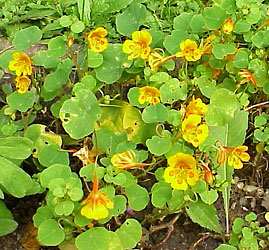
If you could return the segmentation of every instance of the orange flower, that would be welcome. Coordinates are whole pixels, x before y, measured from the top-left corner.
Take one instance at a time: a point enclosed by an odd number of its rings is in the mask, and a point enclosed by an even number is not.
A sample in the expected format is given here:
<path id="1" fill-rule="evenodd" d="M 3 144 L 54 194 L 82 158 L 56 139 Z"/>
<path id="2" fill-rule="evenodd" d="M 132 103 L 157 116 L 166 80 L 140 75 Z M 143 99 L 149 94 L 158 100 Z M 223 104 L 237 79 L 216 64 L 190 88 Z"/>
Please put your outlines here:
<path id="1" fill-rule="evenodd" d="M 222 29 L 224 33 L 229 34 L 233 31 L 234 27 L 234 24 L 231 18 L 226 20 L 225 20 L 222 26 Z"/>
<path id="2" fill-rule="evenodd" d="M 248 147 L 246 146 L 239 146 L 235 148 L 228 148 L 230 152 L 228 159 L 228 164 L 236 169 L 241 169 L 243 166 L 242 160 L 244 162 L 249 161 L 250 157 L 248 153 L 246 152 L 244 152 L 248 150 Z"/>
<path id="3" fill-rule="evenodd" d="M 26 76 L 18 76 L 15 78 L 16 84 L 16 88 L 18 89 L 18 93 L 23 94 L 27 91 L 29 86 L 30 86 L 31 82 L 31 80 Z"/>
<path id="4" fill-rule="evenodd" d="M 186 108 L 185 118 L 192 114 L 204 116 L 208 110 L 208 108 L 206 104 L 204 104 L 200 98 L 195 99 L 194 95 L 192 99 L 194 99 L 193 100 L 189 102 L 188 106 Z"/>
<path id="5" fill-rule="evenodd" d="M 183 139 L 190 143 L 195 147 L 197 147 L 203 143 L 206 139 L 208 136 L 208 131 L 209 133 L 208 126 L 204 123 L 200 124 L 202 119 L 200 115 L 193 115 L 193 114 L 183 120 L 182 125 L 182 132 Z"/>
<path id="6" fill-rule="evenodd" d="M 134 153 L 132 151 L 128 150 L 114 155 L 113 155 L 111 159 L 111 162 L 113 166 L 119 169 L 129 169 L 137 167 L 142 167 L 147 166 L 150 164 L 142 163 L 137 163 L 135 157 Z"/>
<path id="7" fill-rule="evenodd" d="M 87 37 L 87 41 L 88 45 L 91 49 L 94 52 L 98 53 L 104 51 L 108 46 L 108 42 L 105 36 L 107 36 L 107 30 L 102 27 L 98 27 L 98 28 L 90 32 L 88 36 Z"/>
<path id="8" fill-rule="evenodd" d="M 199 178 L 199 172 L 196 168 L 196 161 L 194 157 L 188 154 L 185 154 L 180 152 L 173 155 L 168 158 L 168 167 L 165 169 L 163 177 L 164 177 L 166 183 L 171 183 L 171 187 L 174 189 L 185 190 L 187 190 L 188 186 L 188 185 L 193 186 L 198 182 Z"/>
<path id="9" fill-rule="evenodd" d="M 189 39 L 186 39 L 180 43 L 180 46 L 181 52 L 177 52 L 176 55 L 176 57 L 182 57 L 186 59 L 184 60 L 191 61 L 196 61 L 200 59 L 202 55 L 202 53 L 201 49 L 199 49 L 197 44 L 196 42 Z"/>
<path id="10" fill-rule="evenodd" d="M 93 189 L 86 199 L 81 202 L 81 205 L 85 205 L 81 210 L 81 214 L 89 219 L 99 220 L 107 217 L 109 213 L 108 214 L 108 209 L 112 209 L 114 205 L 112 201 L 107 197 L 107 195 L 102 192 L 101 193 L 98 189 L 98 181 L 97 176 L 95 171 L 94 178 Z"/>
<path id="11" fill-rule="evenodd" d="M 9 62 L 8 68 L 12 71 L 15 71 L 16 75 L 19 76 L 24 75 L 24 76 L 33 74 L 32 73 L 32 69 L 31 65 L 32 61 L 28 56 L 28 55 L 22 52 L 14 52 L 12 56 L 13 60 Z"/>
<path id="12" fill-rule="evenodd" d="M 150 45 L 152 41 L 152 37 L 150 33 L 148 31 L 144 30 L 142 31 L 136 31 L 132 33 L 132 40 L 126 40 L 123 44 L 122 48 L 123 52 L 127 54 L 132 54 L 128 56 L 128 60 L 132 60 L 139 57 L 139 56 L 143 59 L 147 59 L 149 55 L 151 50 L 149 46 Z"/>
<path id="13" fill-rule="evenodd" d="M 154 87 L 146 86 L 139 89 L 140 96 L 139 94 L 138 102 L 141 104 L 147 103 L 151 104 L 155 104 L 160 103 L 160 98 L 159 100 L 160 95 L 160 91 L 156 88 Z"/>
<path id="14" fill-rule="evenodd" d="M 257 83 L 254 77 L 249 71 L 245 69 L 241 69 L 241 71 L 237 74 L 242 78 L 246 78 L 242 80 L 239 84 L 243 84 L 251 81 L 257 89 Z"/>

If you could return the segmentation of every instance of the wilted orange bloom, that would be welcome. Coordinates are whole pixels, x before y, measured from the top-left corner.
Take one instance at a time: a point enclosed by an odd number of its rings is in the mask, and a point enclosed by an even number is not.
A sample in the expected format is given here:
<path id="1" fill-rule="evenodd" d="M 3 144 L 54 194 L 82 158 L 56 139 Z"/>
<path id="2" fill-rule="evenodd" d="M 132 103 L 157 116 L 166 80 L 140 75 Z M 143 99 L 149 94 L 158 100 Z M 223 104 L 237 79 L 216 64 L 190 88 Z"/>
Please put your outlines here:
<path id="1" fill-rule="evenodd" d="M 137 163 L 135 158 L 135 154 L 130 150 L 128 150 L 114 155 L 112 156 L 111 161 L 112 165 L 117 168 L 122 170 L 125 169 L 129 169 L 139 167 L 143 167 L 148 166 L 151 164 L 141 163 Z"/>
<path id="2" fill-rule="evenodd" d="M 228 151 L 224 148 L 226 147 L 221 147 L 218 154 L 217 162 L 218 164 L 223 165 L 226 163 Z"/>
<path id="3" fill-rule="evenodd" d="M 94 52 L 98 53 L 104 51 L 108 46 L 108 42 L 106 38 L 105 38 L 107 35 L 107 31 L 106 29 L 102 27 L 98 27 L 98 28 L 90 32 L 88 36 L 87 37 L 87 41 L 88 45 L 91 49 Z"/>
<path id="4" fill-rule="evenodd" d="M 13 60 L 9 62 L 8 68 L 12 71 L 15 71 L 16 75 L 19 76 L 24 75 L 24 76 L 33 74 L 32 73 L 32 68 L 31 63 L 32 65 L 32 61 L 28 56 L 28 55 L 22 52 L 14 52 L 12 56 Z"/>
<path id="5" fill-rule="evenodd" d="M 200 59 L 202 55 L 202 53 L 201 49 L 199 49 L 197 44 L 196 42 L 189 39 L 186 39 L 180 43 L 180 47 L 181 51 L 176 53 L 176 57 L 183 57 L 185 60 L 190 61 L 196 61 Z"/>
<path id="6" fill-rule="evenodd" d="M 241 70 L 238 74 L 241 78 L 245 78 L 238 84 L 243 84 L 251 81 L 257 89 L 257 83 L 254 77 L 249 71 L 245 69 L 241 69 Z"/>
<path id="7" fill-rule="evenodd" d="M 109 214 L 108 209 L 112 209 L 114 205 L 112 201 L 107 197 L 107 195 L 102 192 L 101 193 L 98 189 L 98 180 L 97 178 L 96 171 L 94 175 L 93 189 L 86 199 L 81 202 L 81 205 L 85 205 L 81 210 L 81 214 L 89 219 L 99 220 L 100 219 L 106 218 Z"/>
<path id="8" fill-rule="evenodd" d="M 96 155 L 90 150 L 89 150 L 87 146 L 82 147 L 80 150 L 79 150 L 74 153 L 73 152 L 73 156 L 75 156 L 79 158 L 82 162 L 83 166 L 86 166 L 87 165 L 95 162 L 95 157 Z"/>
<path id="9" fill-rule="evenodd" d="M 15 79 L 16 83 L 16 87 L 18 91 L 18 93 L 23 94 L 27 91 L 29 86 L 30 86 L 31 82 L 31 80 L 26 76 L 17 76 Z"/>
<path id="10" fill-rule="evenodd" d="M 203 42 L 199 45 L 201 46 L 199 46 L 202 52 L 202 54 L 211 54 L 212 42 L 216 37 L 215 35 L 210 35 L 209 38 L 208 36 L 204 45 Z"/>
<path id="11" fill-rule="evenodd" d="M 138 102 L 141 104 L 147 103 L 151 104 L 155 104 L 160 103 L 160 98 L 159 100 L 160 95 L 160 91 L 156 88 L 154 87 L 146 86 L 139 89 L 140 96 L 139 94 Z"/>
<path id="12" fill-rule="evenodd" d="M 132 40 L 126 40 L 123 44 L 122 48 L 123 52 L 127 54 L 132 54 L 128 56 L 128 60 L 132 60 L 136 58 L 140 57 L 143 59 L 147 59 L 150 53 L 151 49 L 149 46 L 150 45 L 152 41 L 152 37 L 151 35 L 148 31 L 144 30 L 142 31 L 136 31 L 132 33 Z"/>
<path id="13" fill-rule="evenodd" d="M 230 151 L 228 159 L 228 164 L 236 169 L 241 169 L 243 166 L 242 160 L 244 162 L 249 161 L 250 157 L 248 153 L 244 151 L 247 151 L 248 149 L 248 147 L 246 146 L 239 146 L 235 148 L 228 148 L 229 152 Z"/>
<path id="14" fill-rule="evenodd" d="M 231 18 L 226 20 L 225 20 L 222 26 L 222 29 L 224 33 L 229 34 L 233 31 L 234 27 L 234 24 Z"/>
<path id="15" fill-rule="evenodd" d="M 206 104 L 204 104 L 200 98 L 195 99 L 195 98 L 193 95 L 192 102 L 191 100 L 186 108 L 185 117 L 186 118 L 192 114 L 204 116 L 208 110 L 208 108 Z"/>
<path id="16" fill-rule="evenodd" d="M 189 114 L 188 118 L 185 118 L 182 123 L 182 129 L 181 134 L 182 132 L 183 139 L 190 143 L 195 147 L 197 147 L 203 143 L 206 139 L 208 136 L 209 131 L 208 127 L 205 123 L 201 123 L 202 119 L 200 115 L 192 115 L 194 114 L 190 115 Z"/>
<path id="17" fill-rule="evenodd" d="M 159 65 L 160 66 L 167 61 L 168 61 L 176 57 L 176 55 L 173 55 L 165 57 L 159 54 L 156 50 L 152 50 L 149 55 L 147 59 L 149 65 L 151 69 L 158 69 Z"/>
<path id="18" fill-rule="evenodd" d="M 173 155 L 168 158 L 168 166 L 165 170 L 163 176 L 165 180 L 165 182 L 170 183 L 172 188 L 174 189 L 183 190 L 187 190 L 188 186 L 194 186 L 199 180 L 199 174 L 200 174 L 196 167 L 196 161 L 194 157 L 188 154 L 185 154 L 180 152 Z"/>

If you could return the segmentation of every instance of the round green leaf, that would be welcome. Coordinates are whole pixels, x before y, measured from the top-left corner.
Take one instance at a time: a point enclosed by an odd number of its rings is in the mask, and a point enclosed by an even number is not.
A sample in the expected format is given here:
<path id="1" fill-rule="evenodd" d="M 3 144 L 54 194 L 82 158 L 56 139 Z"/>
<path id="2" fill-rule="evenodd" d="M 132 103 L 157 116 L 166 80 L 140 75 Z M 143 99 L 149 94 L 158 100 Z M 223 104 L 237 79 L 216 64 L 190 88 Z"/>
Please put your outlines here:
<path id="1" fill-rule="evenodd" d="M 34 154 L 34 155 L 38 156 L 39 151 L 43 148 L 48 146 L 49 145 L 58 145 L 59 147 L 62 145 L 62 141 L 61 136 L 52 132 L 48 131 L 46 131 L 46 127 L 45 125 L 37 124 L 33 124 L 28 127 L 25 133 L 25 137 L 26 137 L 33 141 L 36 151 Z"/>
<path id="2" fill-rule="evenodd" d="M 68 152 L 62 151 L 58 145 L 47 145 L 49 146 L 40 149 L 38 157 L 40 163 L 44 166 L 48 167 L 54 164 L 70 165 L 69 164 L 69 157 Z"/>
<path id="3" fill-rule="evenodd" d="M 216 250 L 237 250 L 237 248 L 233 246 L 225 244 L 221 244 L 220 246 L 215 249 Z"/>
<path id="4" fill-rule="evenodd" d="M 67 216 L 71 214 L 73 212 L 74 208 L 74 203 L 72 201 L 66 200 L 61 202 L 56 205 L 54 210 L 56 214 L 61 216 L 62 215 Z"/>
<path id="5" fill-rule="evenodd" d="M 127 134 L 124 132 L 113 131 L 111 130 L 101 128 L 96 131 L 98 146 L 100 148 L 107 153 L 107 154 L 112 155 L 116 153 L 117 146 L 121 143 L 125 141 L 127 141 Z"/>
<path id="6" fill-rule="evenodd" d="M 164 72 L 158 72 L 154 74 L 150 77 L 150 81 L 154 82 L 163 83 L 169 80 L 170 77 L 168 73 Z"/>
<path id="7" fill-rule="evenodd" d="M 180 122 L 181 122 L 182 116 L 180 112 L 176 110 L 172 109 L 170 111 L 169 109 L 167 122 L 172 125 L 175 126 L 179 126 Z"/>
<path id="8" fill-rule="evenodd" d="M 73 89 L 74 92 L 77 92 L 79 90 L 84 89 L 88 90 L 93 91 L 96 85 L 96 80 L 93 76 L 89 75 L 85 76 L 81 79 L 81 82 L 76 83 Z"/>
<path id="9" fill-rule="evenodd" d="M 34 225 L 35 227 L 39 227 L 41 223 L 49 219 L 53 218 L 53 212 L 51 208 L 47 206 L 43 207 L 39 207 L 36 212 L 34 216 L 33 217 Z"/>
<path id="10" fill-rule="evenodd" d="M 193 32 L 195 33 L 199 33 L 207 31 L 207 27 L 206 27 L 204 19 L 202 15 L 203 14 L 195 14 L 197 15 L 193 15 L 192 20 L 191 18 L 190 26 Z"/>
<path id="11" fill-rule="evenodd" d="M 55 164 L 44 170 L 43 171 L 40 175 L 40 181 L 42 186 L 48 188 L 49 186 L 50 181 L 57 178 L 61 178 L 65 180 L 72 176 L 71 170 L 69 166 L 62 165 L 58 164 Z"/>
<path id="12" fill-rule="evenodd" d="M 80 33 L 84 30 L 85 26 L 83 22 L 78 20 L 79 21 L 77 21 L 71 25 L 71 31 L 75 33 Z"/>
<path id="13" fill-rule="evenodd" d="M 208 190 L 199 194 L 203 202 L 205 202 L 207 204 L 213 204 L 218 198 L 218 192 L 215 190 L 211 189 L 211 190 L 208 191 Z"/>
<path id="14" fill-rule="evenodd" d="M 97 79 L 108 84 L 115 82 L 120 78 L 122 73 L 124 69 L 130 67 L 132 62 L 127 60 L 127 55 L 122 52 L 122 45 L 120 44 L 112 44 L 114 45 L 109 45 L 107 49 L 106 50 L 102 52 L 103 56 L 103 62 L 99 67 L 95 68 L 96 75 Z"/>
<path id="15" fill-rule="evenodd" d="M 126 202 L 127 202 L 125 197 L 122 195 L 116 195 L 113 200 L 114 204 L 114 205 L 113 209 L 109 210 L 109 213 L 113 216 L 118 216 L 124 212 L 125 212 L 126 208 Z"/>
<path id="16" fill-rule="evenodd" d="M 50 54 L 53 56 L 57 57 L 61 57 L 65 55 L 66 51 L 64 37 L 57 36 L 59 37 L 55 37 L 50 40 L 48 45 L 49 53 Z"/>
<path id="17" fill-rule="evenodd" d="M 65 15 L 61 17 L 60 20 L 60 25 L 63 27 L 68 27 L 72 24 L 72 20 L 71 20 L 70 16 L 67 16 Z"/>
<path id="18" fill-rule="evenodd" d="M 267 122 L 267 118 L 263 116 L 256 116 L 254 122 L 254 126 L 256 127 L 260 127 L 266 124 Z"/>
<path id="19" fill-rule="evenodd" d="M 185 100 L 187 96 L 187 83 L 185 82 L 180 82 L 177 78 L 174 78 L 170 79 L 163 84 L 160 89 L 161 95 L 161 99 L 163 103 L 167 103 L 171 104 L 179 100 Z"/>
<path id="20" fill-rule="evenodd" d="M 152 203 L 154 207 L 160 208 L 164 206 L 168 200 L 170 200 L 172 196 L 172 192 L 171 188 L 169 184 L 164 182 L 158 182 L 154 184 L 151 191 L 152 193 Z"/>
<path id="21" fill-rule="evenodd" d="M 164 44 L 165 49 L 171 54 L 174 54 L 180 50 L 179 46 L 180 42 L 188 38 L 189 38 L 189 36 L 186 32 L 186 31 L 179 30 L 176 30 L 172 31 L 171 35 L 166 36 L 163 44 Z"/>
<path id="22" fill-rule="evenodd" d="M 29 91 L 23 94 L 21 94 L 16 91 L 17 92 L 14 92 L 7 97 L 7 102 L 9 105 L 12 108 L 22 112 L 25 112 L 32 107 L 35 101 L 35 97 L 33 92 Z"/>
<path id="23" fill-rule="evenodd" d="M 180 30 L 189 31 L 190 29 L 190 23 L 193 16 L 193 14 L 191 13 L 183 13 L 181 14 L 174 19 L 174 23 L 173 25 L 175 30 Z"/>
<path id="24" fill-rule="evenodd" d="M 214 30 L 219 29 L 222 25 L 226 18 L 226 11 L 221 8 L 217 6 L 214 6 L 210 8 L 205 8 L 202 14 L 207 28 L 210 30 Z"/>
<path id="25" fill-rule="evenodd" d="M 125 222 L 116 232 L 120 240 L 122 247 L 122 249 L 130 249 L 134 248 L 141 238 L 142 236 L 142 229 L 140 223 L 134 219 L 127 219 Z"/>
<path id="26" fill-rule="evenodd" d="M 236 46 L 233 44 L 216 44 L 215 46 L 214 44 L 212 51 L 214 55 L 216 58 L 221 60 L 226 56 L 230 54 L 234 54 L 236 51 Z"/>
<path id="27" fill-rule="evenodd" d="M 110 238 L 109 235 L 109 230 L 108 232 L 105 228 L 99 227 L 95 227 L 85 232 L 80 234 L 76 239 L 75 243 L 77 248 L 80 250 L 107 250 L 108 248 Z"/>
<path id="28" fill-rule="evenodd" d="M 146 207 L 149 201 L 149 196 L 148 191 L 144 188 L 136 184 L 126 187 L 125 191 L 128 199 L 128 202 L 131 208 L 134 210 L 140 211 Z"/>
<path id="29" fill-rule="evenodd" d="M 146 8 L 145 6 L 141 4 L 136 3 L 131 5 L 124 11 L 124 12 L 116 17 L 116 25 L 117 31 L 121 34 L 125 36 L 129 36 L 133 31 L 139 30 L 140 24 L 141 26 L 144 22 L 146 17 Z"/>
<path id="30" fill-rule="evenodd" d="M 146 142 L 146 144 L 150 152 L 155 155 L 160 156 L 166 153 L 170 150 L 171 144 L 171 142 L 169 138 L 162 138 L 157 136 L 153 136 L 152 139 L 148 139 Z"/>
<path id="31" fill-rule="evenodd" d="M 167 120 L 168 116 L 168 111 L 166 107 L 163 104 L 159 103 L 157 104 L 146 107 L 143 111 L 142 116 L 143 121 L 147 123 L 161 122 L 165 122 Z"/>
<path id="32" fill-rule="evenodd" d="M 235 25 L 233 33 L 234 32 L 240 34 L 247 32 L 250 30 L 251 26 L 249 23 L 242 19 L 241 19 L 237 21 Z"/>
<path id="33" fill-rule="evenodd" d="M 240 69 L 243 68 L 247 68 L 249 64 L 249 60 L 248 59 L 249 57 L 247 52 L 243 50 L 240 50 L 236 55 L 234 58 L 233 62 L 234 66 Z"/>
<path id="34" fill-rule="evenodd" d="M 58 90 L 65 83 L 69 80 L 69 74 L 71 73 L 73 65 L 74 65 L 72 61 L 68 58 L 63 60 L 62 60 L 60 64 L 57 67 L 56 71 L 47 75 L 45 79 L 44 86 L 45 90 L 49 92 L 53 92 Z"/>
<path id="35" fill-rule="evenodd" d="M 171 199 L 167 202 L 168 204 L 169 209 L 171 209 L 173 211 L 177 211 L 182 208 L 182 205 L 183 207 L 185 201 L 184 200 L 184 191 L 180 190 L 172 190 L 172 195 Z"/>
<path id="36" fill-rule="evenodd" d="M 39 242 L 43 245 L 50 246 L 56 246 L 58 245 L 64 240 L 65 236 L 64 230 L 60 228 L 58 224 L 55 220 L 51 219 L 48 219 L 40 224 L 38 231 L 38 235 L 37 238 Z"/>
<path id="37" fill-rule="evenodd" d="M 61 108 L 60 113 L 60 118 L 62 122 L 63 126 L 66 131 L 72 138 L 77 139 L 83 138 L 93 132 L 95 122 L 99 119 L 101 114 L 101 110 L 97 102 L 95 95 L 91 91 L 87 90 L 79 90 L 76 92 L 76 96 L 64 102 Z"/>
<path id="38" fill-rule="evenodd" d="M 13 43 L 16 49 L 20 50 L 24 50 L 28 48 L 31 45 L 37 42 L 41 39 L 42 35 L 42 33 L 40 29 L 36 26 L 30 26 L 15 33 Z"/>
<path id="39" fill-rule="evenodd" d="M 92 52 L 89 48 L 88 53 L 88 67 L 95 68 L 99 67 L 103 62 L 103 55 L 100 53 L 98 53 Z"/>

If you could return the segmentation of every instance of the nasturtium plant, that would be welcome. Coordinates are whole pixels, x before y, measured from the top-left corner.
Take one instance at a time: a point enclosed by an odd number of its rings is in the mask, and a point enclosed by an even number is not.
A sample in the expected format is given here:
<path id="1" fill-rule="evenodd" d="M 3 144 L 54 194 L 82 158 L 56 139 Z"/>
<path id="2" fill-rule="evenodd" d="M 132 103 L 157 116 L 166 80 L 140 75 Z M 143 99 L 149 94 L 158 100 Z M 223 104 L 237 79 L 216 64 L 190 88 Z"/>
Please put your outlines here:
<path id="1" fill-rule="evenodd" d="M 15 0 L 1 1 L 0 76 L 0 210 L 0 237 L 13 232 L 20 224 L 13 219 L 11 211 L 18 208 L 9 199 L 13 196 L 19 199 L 28 195 L 27 201 L 34 197 L 40 202 L 33 203 L 33 232 L 28 233 L 43 246 L 54 246 L 63 249 L 94 250 L 112 250 L 167 248 L 170 235 L 178 232 L 184 236 L 193 222 L 199 224 L 199 232 L 214 232 L 202 236 L 188 237 L 192 242 L 184 248 L 194 248 L 210 237 L 219 238 L 224 242 L 216 241 L 216 249 L 265 249 L 269 239 L 267 227 L 259 223 L 261 217 L 268 209 L 267 193 L 262 189 L 265 184 L 269 147 L 269 106 L 268 27 L 268 2 L 263 0 L 162 1 L 127 0 L 123 1 L 112 0 L 94 1 L 86 0 L 49 2 L 21 0 L 19 7 Z M 155 232 L 167 228 L 167 234 L 159 239 L 154 236 Z M 235 192 L 242 207 L 242 213 L 230 207 L 238 205 L 234 197 Z M 246 209 L 250 213 L 243 218 Z M 252 186 L 255 191 L 247 192 Z"/>

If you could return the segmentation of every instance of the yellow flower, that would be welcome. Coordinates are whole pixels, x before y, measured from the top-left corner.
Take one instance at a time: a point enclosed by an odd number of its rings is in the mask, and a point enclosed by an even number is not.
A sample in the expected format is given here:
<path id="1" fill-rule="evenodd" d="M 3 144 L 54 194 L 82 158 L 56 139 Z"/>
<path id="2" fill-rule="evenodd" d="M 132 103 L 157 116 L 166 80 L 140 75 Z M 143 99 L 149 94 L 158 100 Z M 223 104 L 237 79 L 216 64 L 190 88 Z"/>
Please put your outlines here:
<path id="1" fill-rule="evenodd" d="M 98 53 L 104 51 L 108 46 L 108 42 L 105 36 L 107 36 L 107 30 L 102 27 L 98 27 L 98 28 L 90 32 L 87 38 L 88 45 L 91 49 L 94 52 Z"/>
<path id="2" fill-rule="evenodd" d="M 86 199 L 81 202 L 81 205 L 87 204 L 81 209 L 81 214 L 89 219 L 99 220 L 107 217 L 109 213 L 108 214 L 108 209 L 112 209 L 114 205 L 112 201 L 102 192 L 101 193 L 98 189 L 98 180 L 97 175 L 95 170 L 94 176 L 93 189 Z"/>
<path id="3" fill-rule="evenodd" d="M 200 59 L 202 55 L 202 51 L 198 48 L 198 46 L 196 42 L 189 39 L 186 39 L 180 43 L 180 46 L 181 52 L 177 52 L 176 55 L 176 57 L 183 57 L 188 61 L 196 61 Z"/>
<path id="4" fill-rule="evenodd" d="M 193 96 L 193 100 L 189 102 L 189 104 L 186 109 L 186 113 L 185 116 L 186 118 L 190 115 L 192 114 L 204 116 L 208 110 L 208 108 L 206 104 L 204 104 L 200 98 L 195 99 Z"/>
<path id="5" fill-rule="evenodd" d="M 16 84 L 16 88 L 18 89 L 18 93 L 22 94 L 26 92 L 31 83 L 31 80 L 26 76 L 18 76 L 15 78 Z"/>
<path id="6" fill-rule="evenodd" d="M 241 169 L 243 166 L 242 160 L 244 162 L 249 161 L 250 157 L 248 153 L 246 152 L 244 152 L 248 150 L 248 147 L 246 146 L 238 146 L 238 147 L 230 149 L 230 153 L 228 159 L 228 164 L 236 169 Z"/>
<path id="7" fill-rule="evenodd" d="M 189 115 L 188 118 L 185 118 L 182 123 L 182 133 L 184 140 L 185 140 L 190 143 L 195 147 L 197 147 L 205 141 L 208 136 L 208 131 L 209 133 L 208 126 L 204 123 L 200 124 L 202 119 L 200 115 Z"/>
<path id="8" fill-rule="evenodd" d="M 127 54 L 132 54 L 128 56 L 128 60 L 132 60 L 139 57 L 139 56 L 143 59 L 147 59 L 150 53 L 150 49 L 151 50 L 149 46 L 150 45 L 152 41 L 152 37 L 150 33 L 148 31 L 142 30 L 144 31 L 136 31 L 132 33 L 132 40 L 126 40 L 123 44 L 122 48 L 123 52 Z"/>
<path id="9" fill-rule="evenodd" d="M 177 153 L 174 155 L 169 157 L 168 160 L 168 167 L 165 169 L 163 177 L 164 177 L 166 183 L 171 183 L 171 187 L 174 189 L 185 190 L 187 190 L 189 184 L 191 186 L 197 185 L 196 184 L 199 179 L 199 172 L 196 168 L 196 162 L 195 158 L 188 154 L 181 153 Z"/>
<path id="10" fill-rule="evenodd" d="M 108 209 L 112 209 L 114 204 L 113 203 L 105 194 L 99 191 L 96 192 L 96 194 L 93 190 L 85 200 L 81 202 L 81 205 L 87 204 L 81 209 L 81 214 L 89 219 L 99 220 L 107 217 L 109 213 L 108 214 Z"/>
<path id="11" fill-rule="evenodd" d="M 9 62 L 8 68 L 12 71 L 15 71 L 16 75 L 19 76 L 24 75 L 24 76 L 33 74 L 32 73 L 32 69 L 31 65 L 32 61 L 25 53 L 21 52 L 14 52 L 12 56 L 13 60 Z"/>
<path id="12" fill-rule="evenodd" d="M 160 103 L 160 98 L 159 100 L 160 95 L 160 91 L 156 88 L 154 87 L 146 86 L 139 89 L 140 96 L 139 94 L 138 102 L 141 104 L 147 103 L 151 104 L 155 104 Z"/>
<path id="13" fill-rule="evenodd" d="M 136 167 L 142 167 L 147 166 L 150 164 L 142 163 L 137 163 L 135 157 L 134 153 L 132 151 L 129 150 L 113 155 L 111 159 L 111 162 L 113 166 L 119 169 L 130 169 Z"/>
<path id="14" fill-rule="evenodd" d="M 222 29 L 224 33 L 229 34 L 233 31 L 234 27 L 234 24 L 231 18 L 226 20 L 225 20 L 222 26 Z"/>

